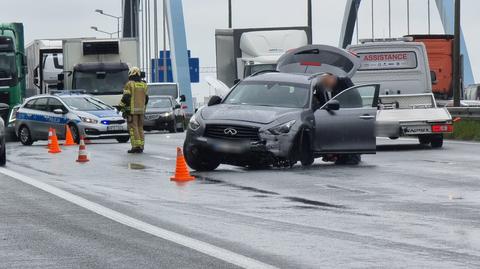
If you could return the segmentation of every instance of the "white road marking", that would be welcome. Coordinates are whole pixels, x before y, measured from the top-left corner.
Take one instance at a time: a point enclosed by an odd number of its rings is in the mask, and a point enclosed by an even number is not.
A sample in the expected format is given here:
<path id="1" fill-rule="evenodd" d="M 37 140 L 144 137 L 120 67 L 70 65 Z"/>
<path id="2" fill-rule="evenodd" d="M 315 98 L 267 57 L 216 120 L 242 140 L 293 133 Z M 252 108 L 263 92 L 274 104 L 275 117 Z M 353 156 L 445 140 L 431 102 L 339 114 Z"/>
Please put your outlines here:
<path id="1" fill-rule="evenodd" d="M 278 268 L 273 266 L 233 252 L 196 239 L 185 236 L 144 222 L 108 208 L 58 188 L 5 168 L 0 168 L 0 173 L 13 178 L 47 192 L 86 209 L 117 222 L 130 227 L 186 247 L 243 268 Z"/>

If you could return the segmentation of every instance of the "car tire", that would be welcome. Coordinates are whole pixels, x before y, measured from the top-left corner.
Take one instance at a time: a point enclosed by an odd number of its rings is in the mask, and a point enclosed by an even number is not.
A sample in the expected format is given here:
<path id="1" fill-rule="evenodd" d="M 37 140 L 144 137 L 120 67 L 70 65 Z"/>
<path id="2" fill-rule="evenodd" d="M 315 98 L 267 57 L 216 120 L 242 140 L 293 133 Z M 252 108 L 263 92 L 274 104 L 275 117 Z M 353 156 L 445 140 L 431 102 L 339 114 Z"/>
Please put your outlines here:
<path id="1" fill-rule="evenodd" d="M 200 154 L 200 152 L 194 148 L 186 145 L 184 145 L 184 154 L 186 162 L 187 162 L 188 166 L 197 171 L 212 171 L 216 169 L 220 164 L 220 162 L 219 161 L 215 159 L 210 157 L 211 155 L 207 157 L 205 157 L 205 155 Z"/>
<path id="2" fill-rule="evenodd" d="M 176 122 L 175 118 L 171 123 L 168 130 L 170 133 L 176 133 L 177 131 Z"/>
<path id="3" fill-rule="evenodd" d="M 443 139 L 444 141 L 443 135 L 435 135 L 431 137 L 431 147 L 434 148 L 442 148 L 443 146 Z"/>
<path id="4" fill-rule="evenodd" d="M 342 155 L 339 155 L 335 163 L 337 165 L 358 165 L 361 161 L 361 155 L 359 154 L 346 154 Z"/>
<path id="5" fill-rule="evenodd" d="M 430 135 L 422 135 L 418 136 L 419 143 L 422 145 L 426 145 L 430 144 L 432 139 Z"/>
<path id="6" fill-rule="evenodd" d="M 124 144 L 122 143 L 127 143 L 130 139 L 130 137 L 126 136 L 125 137 L 123 136 L 121 137 L 117 137 L 116 139 L 118 142 Z"/>
<path id="7" fill-rule="evenodd" d="M 69 127 L 72 134 L 73 139 L 76 144 L 80 144 L 80 135 L 79 130 L 77 126 L 75 124 L 71 123 L 72 124 L 68 124 L 68 128 Z"/>
<path id="8" fill-rule="evenodd" d="M 314 163 L 315 160 L 310 141 L 309 142 L 308 136 L 304 135 L 303 138 L 302 140 L 301 138 L 301 146 L 300 159 L 301 165 L 305 167 L 310 166 Z"/>
<path id="9" fill-rule="evenodd" d="M 24 125 L 23 125 L 19 128 L 18 135 L 20 141 L 23 145 L 28 146 L 32 145 L 34 142 L 30 131 L 28 127 Z"/>
<path id="10" fill-rule="evenodd" d="M 5 166 L 6 164 L 6 151 L 5 138 L 4 136 L 1 142 L 0 159 L 0 166 Z"/>

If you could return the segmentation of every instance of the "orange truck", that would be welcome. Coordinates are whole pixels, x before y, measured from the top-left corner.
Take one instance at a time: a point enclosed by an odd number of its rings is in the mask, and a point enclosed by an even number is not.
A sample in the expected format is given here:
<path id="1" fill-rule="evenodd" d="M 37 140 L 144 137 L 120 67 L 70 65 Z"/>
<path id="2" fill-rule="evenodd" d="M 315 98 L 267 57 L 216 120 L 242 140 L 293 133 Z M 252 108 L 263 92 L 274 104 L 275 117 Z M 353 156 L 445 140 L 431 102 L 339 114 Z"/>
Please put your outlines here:
<path id="1" fill-rule="evenodd" d="M 422 42 L 425 44 L 429 61 L 429 64 L 432 75 L 432 90 L 437 98 L 447 99 L 452 97 L 453 79 L 453 43 L 454 35 L 408 35 L 413 38 L 413 41 Z"/>

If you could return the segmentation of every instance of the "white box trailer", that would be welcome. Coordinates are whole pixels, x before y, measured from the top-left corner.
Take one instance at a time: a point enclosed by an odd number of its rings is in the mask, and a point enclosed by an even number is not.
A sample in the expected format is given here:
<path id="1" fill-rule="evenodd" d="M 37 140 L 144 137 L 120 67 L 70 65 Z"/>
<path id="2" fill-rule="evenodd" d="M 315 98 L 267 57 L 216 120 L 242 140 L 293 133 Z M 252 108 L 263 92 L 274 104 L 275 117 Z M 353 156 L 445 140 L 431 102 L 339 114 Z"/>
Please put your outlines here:
<path id="1" fill-rule="evenodd" d="M 83 90 L 87 93 L 95 96 L 110 105 L 118 105 L 122 94 L 124 85 L 128 80 L 128 71 L 131 66 L 139 66 L 138 43 L 138 39 L 134 38 L 112 39 L 87 39 L 71 39 L 63 40 L 64 66 L 64 83 L 65 89 Z"/>
<path id="2" fill-rule="evenodd" d="M 40 40 L 35 40 L 28 44 L 25 50 L 27 58 L 27 66 L 28 70 L 26 82 L 27 97 L 32 96 L 37 94 L 48 93 L 49 90 L 53 90 L 57 88 L 58 78 L 58 74 L 62 73 L 63 69 L 63 57 L 62 40 L 58 39 L 44 39 Z"/>

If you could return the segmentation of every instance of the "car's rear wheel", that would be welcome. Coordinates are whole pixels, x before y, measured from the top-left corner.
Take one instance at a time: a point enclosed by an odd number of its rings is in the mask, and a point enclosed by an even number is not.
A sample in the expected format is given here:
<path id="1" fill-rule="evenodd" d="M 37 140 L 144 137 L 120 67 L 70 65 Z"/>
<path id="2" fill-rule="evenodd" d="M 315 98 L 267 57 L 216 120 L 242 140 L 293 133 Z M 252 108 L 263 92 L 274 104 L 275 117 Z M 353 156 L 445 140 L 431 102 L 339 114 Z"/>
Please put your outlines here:
<path id="1" fill-rule="evenodd" d="M 80 135 L 79 130 L 77 126 L 74 124 L 72 123 L 67 126 L 69 127 L 72 134 L 73 139 L 76 144 L 79 144 L 80 142 Z"/>
<path id="2" fill-rule="evenodd" d="M 126 143 L 128 142 L 130 138 L 127 136 L 123 136 L 121 137 L 117 137 L 116 140 L 120 143 Z"/>
<path id="3" fill-rule="evenodd" d="M 443 145 L 443 139 L 444 141 L 443 135 L 435 135 L 431 137 L 431 147 L 434 148 L 441 148 Z"/>
<path id="4" fill-rule="evenodd" d="M 215 158 L 210 155 L 202 154 L 197 148 L 189 146 L 184 145 L 184 153 L 185 159 L 188 165 L 188 166 L 197 171 L 212 171 L 216 169 L 220 164 L 220 162 Z"/>
<path id="5" fill-rule="evenodd" d="M 5 137 L 3 137 L 0 143 L 1 143 L 0 152 L 0 166 L 5 166 L 6 162 L 6 152 Z"/>
<path id="6" fill-rule="evenodd" d="M 358 165 L 361 161 L 361 155 L 359 154 L 343 154 L 338 156 L 336 161 L 335 164 L 338 165 Z"/>
<path id="7" fill-rule="evenodd" d="M 31 135 L 31 133 L 28 127 L 24 125 L 22 125 L 19 130 L 18 133 L 19 138 L 21 143 L 26 146 L 29 146 L 33 144 L 33 139 Z"/>

